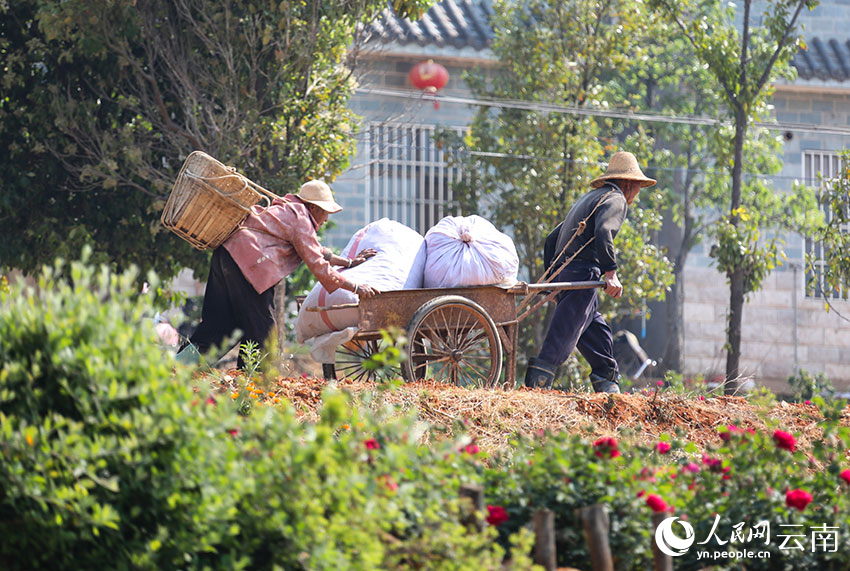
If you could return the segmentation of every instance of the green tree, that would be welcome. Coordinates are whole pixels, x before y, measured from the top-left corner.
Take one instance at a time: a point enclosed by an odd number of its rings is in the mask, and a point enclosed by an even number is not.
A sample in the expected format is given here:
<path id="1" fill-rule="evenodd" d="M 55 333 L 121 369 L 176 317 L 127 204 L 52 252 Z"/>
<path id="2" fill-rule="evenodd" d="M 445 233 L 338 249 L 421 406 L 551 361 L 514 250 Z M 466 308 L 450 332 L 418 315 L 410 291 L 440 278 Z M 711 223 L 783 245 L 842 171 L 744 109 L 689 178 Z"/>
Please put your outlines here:
<path id="1" fill-rule="evenodd" d="M 689 40 L 683 36 L 679 28 L 656 13 L 651 24 L 654 32 L 642 42 L 645 55 L 627 69 L 621 83 L 621 105 L 637 112 L 648 111 L 667 117 L 717 117 L 716 122 L 694 121 L 650 121 L 645 128 L 654 141 L 650 163 L 659 166 L 653 171 L 664 194 L 669 229 L 661 240 L 668 247 L 675 280 L 665 299 L 666 343 L 661 362 L 666 369 L 681 371 L 684 328 L 682 309 L 685 297 L 683 274 L 690 251 L 705 239 L 710 239 L 723 213 L 718 207 L 728 193 L 729 170 L 726 166 L 732 151 L 733 129 L 719 121 L 724 113 L 723 98 L 711 73 L 695 55 Z M 766 129 L 748 129 L 744 148 L 749 170 L 759 174 L 746 173 L 742 183 L 751 209 L 758 212 L 767 212 L 768 204 L 752 202 L 760 194 L 749 189 L 761 179 L 781 171 L 781 140 Z"/>
<path id="2" fill-rule="evenodd" d="M 766 2 L 764 14 L 753 14 L 752 0 L 743 0 L 741 12 L 736 14 L 735 7 L 707 0 L 653 0 L 654 4 L 676 25 L 690 42 L 696 56 L 708 69 L 716 81 L 728 114 L 734 125 L 731 154 L 718 164 L 731 170 L 727 213 L 718 225 L 713 253 L 719 269 L 726 274 L 730 285 L 730 301 L 727 332 L 726 392 L 738 390 L 743 305 L 747 294 L 759 290 L 763 279 L 775 265 L 781 254 L 777 237 L 764 240 L 758 226 L 773 222 L 795 226 L 809 209 L 807 198 L 795 196 L 788 200 L 803 208 L 783 217 L 779 208 L 763 216 L 763 211 L 750 207 L 761 203 L 744 193 L 753 194 L 770 202 L 774 199 L 766 181 L 754 179 L 754 189 L 744 189 L 745 142 L 752 123 L 761 119 L 760 112 L 771 93 L 770 81 L 779 75 L 793 77 L 793 69 L 787 64 L 802 44 L 802 38 L 796 34 L 798 17 L 804 7 L 812 10 L 817 4 L 817 0 L 771 0 Z M 742 25 L 739 33 L 736 17 Z"/>
<path id="3" fill-rule="evenodd" d="M 59 254 L 73 254 L 86 242 L 95 246 L 94 259 L 126 267 L 132 263 L 170 277 L 182 265 L 201 269 L 207 259 L 159 227 L 158 217 L 182 161 L 192 150 L 201 149 L 283 195 L 307 178 L 324 176 L 332 179 L 348 165 L 357 123 L 347 104 L 353 84 L 358 25 L 374 18 L 387 3 L 379 0 L 283 2 L 184 0 L 162 1 L 108 0 L 23 0 L 0 3 L 0 52 L 3 56 L 3 96 L 0 102 L 1 171 L 5 183 L 0 208 L 4 239 L 0 245 L 0 264 L 30 271 Z M 418 15 L 432 0 L 397 0 L 392 4 L 400 15 Z"/>
<path id="4" fill-rule="evenodd" d="M 497 225 L 511 230 L 524 271 L 532 281 L 541 277 L 543 244 L 548 233 L 563 219 L 573 202 L 589 188 L 589 182 L 600 173 L 600 162 L 620 147 L 635 151 L 639 158 L 650 143 L 644 132 L 593 116 L 592 110 L 609 107 L 617 93 L 617 77 L 636 53 L 640 55 L 647 14 L 640 2 L 610 1 L 596 2 L 495 2 L 491 24 L 496 34 L 490 46 L 502 65 L 491 78 L 475 72 L 466 78 L 474 94 L 481 98 L 521 100 L 529 104 L 507 108 L 480 108 L 462 142 L 444 132 L 443 141 L 462 146 L 471 175 L 463 186 L 454 188 L 464 209 L 485 212 Z M 608 315 L 627 316 L 641 308 L 646 298 L 662 297 L 671 279 L 669 263 L 650 238 L 662 221 L 654 205 L 660 201 L 660 194 L 653 189 L 641 192 L 641 205 L 650 207 L 630 209 L 629 221 L 617 237 L 618 261 L 627 280 L 624 297 L 619 303 L 602 296 Z M 543 314 L 536 312 L 523 323 L 521 346 L 532 352 L 545 334 Z M 553 104 L 574 109 L 568 114 L 546 109 Z"/>

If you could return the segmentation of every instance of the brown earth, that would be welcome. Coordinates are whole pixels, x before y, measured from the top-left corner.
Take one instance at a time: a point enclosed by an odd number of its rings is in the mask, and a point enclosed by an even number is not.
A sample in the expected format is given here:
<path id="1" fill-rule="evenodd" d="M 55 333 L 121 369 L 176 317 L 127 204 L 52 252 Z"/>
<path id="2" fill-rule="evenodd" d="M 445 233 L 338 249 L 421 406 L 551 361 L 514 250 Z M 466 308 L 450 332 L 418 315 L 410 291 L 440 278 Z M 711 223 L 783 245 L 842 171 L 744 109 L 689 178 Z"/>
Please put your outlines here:
<path id="1" fill-rule="evenodd" d="M 524 389 L 508 390 L 467 389 L 430 381 L 420 381 L 383 392 L 383 401 L 404 411 L 417 410 L 420 418 L 428 423 L 446 426 L 449 436 L 456 420 L 465 422 L 469 433 L 483 449 L 493 450 L 505 447 L 511 435 L 517 432 L 532 433 L 541 429 L 582 433 L 588 438 L 614 434 L 619 428 L 628 427 L 638 441 L 653 443 L 664 433 L 672 434 L 681 429 L 683 437 L 701 446 L 718 440 L 717 427 L 729 424 L 757 430 L 779 428 L 796 433 L 800 447 L 807 448 L 809 443 L 821 437 L 820 423 L 824 418 L 816 405 L 778 401 L 767 397 L 703 397 L 653 390 L 643 394 L 608 395 Z M 285 399 L 293 404 L 299 416 L 308 421 L 317 419 L 323 390 L 328 386 L 324 379 L 280 377 L 261 388 L 248 385 L 257 401 L 274 404 L 276 399 Z M 229 370 L 210 378 L 222 393 L 232 394 L 241 384 L 238 370 Z M 337 388 L 350 392 L 356 400 L 362 393 L 375 391 L 376 383 L 346 380 L 338 381 Z M 850 426 L 850 405 L 842 416 L 842 424 Z"/>

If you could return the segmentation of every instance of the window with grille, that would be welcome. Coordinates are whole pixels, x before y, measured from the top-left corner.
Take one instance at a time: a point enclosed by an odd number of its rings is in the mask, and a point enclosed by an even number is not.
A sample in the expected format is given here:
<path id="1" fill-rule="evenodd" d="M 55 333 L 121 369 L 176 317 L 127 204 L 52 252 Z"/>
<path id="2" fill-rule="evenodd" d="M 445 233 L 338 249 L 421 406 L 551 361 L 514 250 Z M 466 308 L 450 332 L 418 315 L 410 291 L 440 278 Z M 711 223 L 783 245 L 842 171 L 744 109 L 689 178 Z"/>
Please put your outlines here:
<path id="1" fill-rule="evenodd" d="M 387 217 L 406 225 L 423 234 L 444 216 L 458 214 L 458 207 L 452 193 L 452 186 L 462 180 L 463 172 L 458 166 L 452 165 L 448 153 L 437 147 L 433 138 L 435 126 L 418 126 L 381 123 L 371 123 L 369 127 L 369 168 L 368 195 L 369 221 Z"/>
<path id="2" fill-rule="evenodd" d="M 830 186 L 840 172 L 842 159 L 840 154 L 835 152 L 809 151 L 803 153 L 803 167 L 805 183 L 818 189 L 823 185 Z M 820 298 L 827 297 L 834 299 L 846 299 L 847 295 L 846 288 L 828 290 L 824 276 L 823 245 L 819 242 L 806 238 L 806 251 L 815 261 L 812 268 L 807 271 L 806 280 L 806 297 Z M 826 222 L 830 221 L 833 215 L 826 200 L 821 202 Z M 850 232 L 850 228 L 843 228 L 844 231 Z"/>

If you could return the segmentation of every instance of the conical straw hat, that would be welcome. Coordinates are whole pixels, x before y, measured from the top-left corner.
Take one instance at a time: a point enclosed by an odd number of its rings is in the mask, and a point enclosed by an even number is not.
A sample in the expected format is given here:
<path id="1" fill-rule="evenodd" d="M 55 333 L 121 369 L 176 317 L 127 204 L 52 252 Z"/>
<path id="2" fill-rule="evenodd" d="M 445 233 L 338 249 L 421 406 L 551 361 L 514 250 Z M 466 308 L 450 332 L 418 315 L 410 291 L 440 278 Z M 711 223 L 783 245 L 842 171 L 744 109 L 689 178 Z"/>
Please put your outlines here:
<path id="1" fill-rule="evenodd" d="M 590 184 L 592 188 L 599 188 L 607 181 L 616 179 L 635 180 L 640 181 L 642 188 L 649 187 L 655 185 L 657 180 L 646 177 L 639 167 L 636 157 L 632 153 L 623 151 L 618 151 L 611 156 L 608 168 L 605 174 L 593 180 Z"/>
<path id="2" fill-rule="evenodd" d="M 329 213 L 335 213 L 341 211 L 342 207 L 335 202 L 331 188 L 323 181 L 319 180 L 313 180 L 307 182 L 302 185 L 299 192 L 296 196 L 300 197 L 304 201 L 318 206 Z"/>

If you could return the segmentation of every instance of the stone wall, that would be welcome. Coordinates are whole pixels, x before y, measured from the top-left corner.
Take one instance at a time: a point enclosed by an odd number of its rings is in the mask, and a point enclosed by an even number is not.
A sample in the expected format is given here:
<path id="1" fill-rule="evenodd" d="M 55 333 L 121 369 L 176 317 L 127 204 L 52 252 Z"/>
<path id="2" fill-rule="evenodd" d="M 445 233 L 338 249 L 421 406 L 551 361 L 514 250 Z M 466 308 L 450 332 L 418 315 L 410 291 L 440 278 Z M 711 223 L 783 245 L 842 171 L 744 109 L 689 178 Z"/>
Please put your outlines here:
<path id="1" fill-rule="evenodd" d="M 846 319 L 850 314 L 850 301 L 833 301 L 834 311 L 826 312 L 823 300 L 805 297 L 803 271 L 786 266 L 767 277 L 762 290 L 751 295 L 745 305 L 743 314 L 741 374 L 753 378 L 760 384 L 770 384 L 787 379 L 796 368 L 815 373 L 825 373 L 835 386 L 846 390 L 850 385 L 850 324 Z M 725 278 L 713 267 L 688 267 L 685 277 L 686 301 L 684 307 L 685 335 L 685 364 L 688 374 L 702 374 L 709 378 L 724 375 L 726 354 L 723 348 L 726 338 L 725 332 L 729 293 Z"/>

